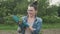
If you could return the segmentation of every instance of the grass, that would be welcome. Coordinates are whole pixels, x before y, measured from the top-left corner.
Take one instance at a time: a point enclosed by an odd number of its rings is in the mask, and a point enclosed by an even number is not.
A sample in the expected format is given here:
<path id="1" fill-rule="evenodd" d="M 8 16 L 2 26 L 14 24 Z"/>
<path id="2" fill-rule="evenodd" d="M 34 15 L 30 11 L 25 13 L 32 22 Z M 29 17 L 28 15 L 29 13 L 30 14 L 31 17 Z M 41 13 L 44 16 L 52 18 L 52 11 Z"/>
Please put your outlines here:
<path id="1" fill-rule="evenodd" d="M 43 24 L 42 27 L 44 29 L 60 29 L 60 23 L 56 23 L 52 24 Z"/>
<path id="2" fill-rule="evenodd" d="M 18 26 L 16 25 L 6 25 L 0 24 L 0 30 L 7 31 L 5 32 L 10 32 L 10 34 L 14 34 L 14 32 L 16 32 Z M 57 24 L 44 24 L 42 25 L 42 29 L 60 29 L 60 23 L 55 23 Z M 41 34 L 42 34 L 42 33 L 41 32 Z"/>
<path id="3" fill-rule="evenodd" d="M 12 25 L 14 26 L 8 25 L 6 25 L 0 24 L 0 30 L 16 30 L 17 29 L 17 25 Z"/>
<path id="4" fill-rule="evenodd" d="M 60 23 L 56 23 L 58 24 L 44 24 L 42 25 L 42 29 L 60 29 Z M 0 24 L 0 30 L 16 30 L 18 26 L 16 25 L 6 25 Z"/>

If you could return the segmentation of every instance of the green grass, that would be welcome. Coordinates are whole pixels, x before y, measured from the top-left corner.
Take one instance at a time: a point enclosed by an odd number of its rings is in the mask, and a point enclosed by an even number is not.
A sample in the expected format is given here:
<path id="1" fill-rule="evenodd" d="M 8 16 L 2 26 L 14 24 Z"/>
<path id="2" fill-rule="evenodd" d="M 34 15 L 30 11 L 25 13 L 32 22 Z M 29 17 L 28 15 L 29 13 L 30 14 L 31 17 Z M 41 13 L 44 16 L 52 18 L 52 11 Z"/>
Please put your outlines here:
<path id="1" fill-rule="evenodd" d="M 60 29 L 60 23 L 56 23 L 58 24 L 44 24 L 42 25 L 42 29 Z M 18 26 L 16 25 L 6 25 L 0 24 L 0 30 L 16 30 Z"/>
<path id="2" fill-rule="evenodd" d="M 6 25 L 0 24 L 0 30 L 16 30 L 17 29 L 17 25 L 11 25 L 13 26 L 9 25 Z"/>
<path id="3" fill-rule="evenodd" d="M 44 29 L 60 29 L 60 23 L 56 23 L 52 24 L 43 24 L 42 27 Z"/>

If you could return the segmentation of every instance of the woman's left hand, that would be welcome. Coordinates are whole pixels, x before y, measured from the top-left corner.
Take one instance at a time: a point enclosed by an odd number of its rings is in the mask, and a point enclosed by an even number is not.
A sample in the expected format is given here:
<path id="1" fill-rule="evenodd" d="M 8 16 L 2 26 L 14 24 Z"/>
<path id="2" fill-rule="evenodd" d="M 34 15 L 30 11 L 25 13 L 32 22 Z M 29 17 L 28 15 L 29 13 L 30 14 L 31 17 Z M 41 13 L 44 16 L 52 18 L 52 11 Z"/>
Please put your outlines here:
<path id="1" fill-rule="evenodd" d="M 30 31 L 33 31 L 34 29 L 31 25 L 29 28 Z"/>

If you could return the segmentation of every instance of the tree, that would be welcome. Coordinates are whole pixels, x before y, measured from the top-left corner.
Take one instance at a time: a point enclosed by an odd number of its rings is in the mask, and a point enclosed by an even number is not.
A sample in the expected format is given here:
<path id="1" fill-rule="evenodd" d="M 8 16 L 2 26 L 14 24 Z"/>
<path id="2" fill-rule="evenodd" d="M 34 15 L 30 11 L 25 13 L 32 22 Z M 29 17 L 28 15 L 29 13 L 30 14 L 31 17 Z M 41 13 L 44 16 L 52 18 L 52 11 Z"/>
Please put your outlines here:
<path id="1" fill-rule="evenodd" d="M 38 9 L 38 16 L 46 16 L 47 13 L 46 12 L 47 6 L 50 6 L 47 4 L 50 4 L 46 1 L 48 0 L 39 0 Z"/>
<path id="2" fill-rule="evenodd" d="M 58 15 L 60 18 L 60 5 L 58 8 Z"/>

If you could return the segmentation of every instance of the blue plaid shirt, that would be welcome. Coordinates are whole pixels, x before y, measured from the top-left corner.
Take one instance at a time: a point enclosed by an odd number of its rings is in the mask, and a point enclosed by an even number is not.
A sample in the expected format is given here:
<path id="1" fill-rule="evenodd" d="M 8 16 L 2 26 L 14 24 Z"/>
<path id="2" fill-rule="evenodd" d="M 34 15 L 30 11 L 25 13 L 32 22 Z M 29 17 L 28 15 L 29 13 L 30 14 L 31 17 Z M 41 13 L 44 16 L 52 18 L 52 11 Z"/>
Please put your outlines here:
<path id="1" fill-rule="evenodd" d="M 32 27 L 35 29 L 32 33 L 31 31 L 31 34 L 39 34 L 39 33 L 41 29 L 42 23 L 42 19 L 38 17 L 36 17 L 36 20 L 34 22 Z M 27 16 L 23 16 L 25 17 L 22 17 L 23 21 L 23 23 L 27 23 Z M 25 34 L 25 30 L 23 26 L 21 25 L 19 26 L 22 26 L 22 34 Z"/>

